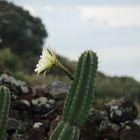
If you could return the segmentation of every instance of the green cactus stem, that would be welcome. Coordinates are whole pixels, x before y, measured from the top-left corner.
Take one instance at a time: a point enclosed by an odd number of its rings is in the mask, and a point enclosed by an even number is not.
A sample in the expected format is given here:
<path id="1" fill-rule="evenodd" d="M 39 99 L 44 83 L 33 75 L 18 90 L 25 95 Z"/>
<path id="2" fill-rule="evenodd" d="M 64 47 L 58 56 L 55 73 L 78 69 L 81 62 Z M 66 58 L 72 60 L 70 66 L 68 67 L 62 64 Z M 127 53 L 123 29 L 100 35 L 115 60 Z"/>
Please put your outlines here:
<path id="1" fill-rule="evenodd" d="M 63 115 L 64 115 L 62 122 L 58 125 L 52 134 L 50 138 L 50 140 L 78 140 L 79 138 L 79 126 L 84 122 L 85 122 L 88 116 L 90 108 L 91 107 L 94 95 L 95 80 L 96 76 L 98 61 L 98 59 L 95 52 L 90 51 L 86 51 L 80 56 L 79 61 L 76 70 L 74 80 L 72 84 L 68 95 L 67 95 L 64 107 Z"/>
<path id="2" fill-rule="evenodd" d="M 4 138 L 5 132 L 7 128 L 8 118 L 9 111 L 11 98 L 9 89 L 7 87 L 1 86 L 0 89 L 0 140 L 3 140 Z"/>
<path id="3" fill-rule="evenodd" d="M 59 62 L 58 62 L 57 66 L 66 74 L 67 74 L 68 77 L 72 80 L 74 80 L 74 78 L 72 74 L 64 65 Z"/>

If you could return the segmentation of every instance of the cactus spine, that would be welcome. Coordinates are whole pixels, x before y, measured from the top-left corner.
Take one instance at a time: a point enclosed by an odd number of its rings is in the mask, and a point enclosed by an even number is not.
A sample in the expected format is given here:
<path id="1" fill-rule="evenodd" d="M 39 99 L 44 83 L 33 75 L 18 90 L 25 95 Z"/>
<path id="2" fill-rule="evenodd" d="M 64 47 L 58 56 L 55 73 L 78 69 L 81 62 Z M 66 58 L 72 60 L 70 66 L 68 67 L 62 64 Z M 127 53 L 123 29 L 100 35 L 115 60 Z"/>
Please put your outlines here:
<path id="1" fill-rule="evenodd" d="M 96 75 L 97 69 L 98 61 L 97 57 L 95 53 L 91 51 L 86 51 L 80 56 L 78 64 L 76 69 L 75 76 L 74 80 L 72 84 L 68 95 L 66 98 L 63 115 L 64 113 L 64 118 L 62 122 L 58 125 L 52 134 L 50 138 L 50 140 L 78 140 L 79 138 L 79 126 L 87 119 L 90 108 L 90 107 L 92 104 L 94 89 Z"/>
<path id="2" fill-rule="evenodd" d="M 7 126 L 8 121 L 8 117 L 10 105 L 11 98 L 9 89 L 7 87 L 1 86 L 0 89 L 0 140 L 3 140 L 4 138 L 5 133 Z"/>

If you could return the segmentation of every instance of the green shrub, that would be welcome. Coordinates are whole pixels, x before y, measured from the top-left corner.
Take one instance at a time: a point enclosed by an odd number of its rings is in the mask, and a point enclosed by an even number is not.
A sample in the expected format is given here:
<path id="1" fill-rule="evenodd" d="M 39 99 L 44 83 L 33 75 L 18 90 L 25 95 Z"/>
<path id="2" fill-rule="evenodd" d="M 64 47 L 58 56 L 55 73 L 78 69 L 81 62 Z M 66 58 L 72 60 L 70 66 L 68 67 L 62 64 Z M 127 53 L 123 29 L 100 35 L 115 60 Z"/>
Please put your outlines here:
<path id="1" fill-rule="evenodd" d="M 5 49 L 1 49 L 0 52 L 0 71 L 3 72 L 7 72 L 5 71 L 9 72 L 13 72 L 17 71 L 20 66 L 20 63 L 18 57 L 11 52 L 10 49 L 6 48 Z"/>

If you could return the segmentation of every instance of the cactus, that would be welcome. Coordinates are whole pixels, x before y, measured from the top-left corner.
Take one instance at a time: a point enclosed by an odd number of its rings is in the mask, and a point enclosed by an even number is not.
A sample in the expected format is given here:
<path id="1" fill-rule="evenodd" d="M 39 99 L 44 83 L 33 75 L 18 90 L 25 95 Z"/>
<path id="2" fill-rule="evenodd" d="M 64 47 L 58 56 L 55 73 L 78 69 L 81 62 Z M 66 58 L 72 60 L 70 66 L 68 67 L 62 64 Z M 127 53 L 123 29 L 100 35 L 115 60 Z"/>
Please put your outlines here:
<path id="1" fill-rule="evenodd" d="M 50 138 L 50 140 L 78 140 L 79 138 L 79 126 L 84 122 L 85 122 L 88 116 L 90 108 L 91 107 L 94 94 L 94 90 L 96 74 L 97 70 L 98 61 L 97 57 L 95 53 L 91 51 L 87 51 L 83 53 L 79 59 L 79 61 L 76 70 L 73 83 L 72 84 L 68 95 L 65 102 L 63 114 L 64 115 L 63 119 L 58 125 L 52 134 Z"/>
<path id="2" fill-rule="evenodd" d="M 8 116 L 9 112 L 10 104 L 11 99 L 9 98 L 11 98 L 9 89 L 7 87 L 1 86 L 0 89 L 0 140 L 3 140 L 4 138 L 5 133 L 7 126 L 8 120 Z"/>

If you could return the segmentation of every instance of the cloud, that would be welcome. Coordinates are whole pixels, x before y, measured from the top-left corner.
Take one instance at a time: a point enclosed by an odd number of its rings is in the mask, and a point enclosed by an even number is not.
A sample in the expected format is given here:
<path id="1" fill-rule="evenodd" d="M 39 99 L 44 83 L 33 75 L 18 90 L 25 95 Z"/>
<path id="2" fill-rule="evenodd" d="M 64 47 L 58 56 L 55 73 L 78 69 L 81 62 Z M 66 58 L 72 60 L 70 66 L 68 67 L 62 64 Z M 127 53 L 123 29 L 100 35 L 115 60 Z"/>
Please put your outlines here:
<path id="1" fill-rule="evenodd" d="M 116 60 L 121 63 L 121 62 L 125 61 L 129 63 L 132 61 L 134 62 L 134 60 L 139 60 L 140 58 L 139 51 L 140 53 L 140 47 L 138 46 L 135 46 L 131 47 L 124 47 L 120 48 L 122 47 L 116 48 L 118 47 L 113 48 L 109 48 L 101 49 L 99 52 L 100 57 L 101 55 L 101 59 L 106 61 L 106 60 L 108 61 L 112 59 L 112 60 Z"/>
<path id="2" fill-rule="evenodd" d="M 140 71 L 139 73 L 140 65 L 140 61 L 139 63 L 140 57 L 139 53 L 140 51 L 140 47 L 138 46 L 133 46 L 135 47 L 114 48 L 98 49 L 98 53 L 97 53 L 99 57 L 99 70 L 103 71 L 107 74 L 112 75 L 123 75 L 132 76 L 136 78 L 136 79 L 140 81 Z"/>
<path id="3" fill-rule="evenodd" d="M 50 4 L 55 5 L 136 5 L 140 4 L 140 0 L 40 0 L 42 1 L 36 0 L 9 0 L 7 1 L 12 1 L 16 3 L 21 3 L 23 4 L 28 3 L 28 4 L 40 6 L 41 5 L 46 5 Z"/>
<path id="4" fill-rule="evenodd" d="M 136 26 L 140 26 L 140 18 L 139 14 L 140 12 L 140 8 L 139 4 L 138 6 L 92 6 L 88 5 L 84 6 L 70 5 L 49 5 L 45 7 L 48 13 L 48 15 L 57 13 L 59 15 L 56 17 L 60 18 L 60 14 L 61 12 L 63 16 L 65 14 L 69 14 L 73 15 L 73 19 L 75 17 L 74 14 L 78 14 L 76 16 L 78 15 L 80 20 L 84 23 L 91 25 L 92 25 L 91 28 L 94 25 L 98 26 L 102 26 L 121 27 L 127 27 Z M 67 18 L 65 17 L 69 18 L 69 16 L 64 17 Z"/>
<path id="5" fill-rule="evenodd" d="M 138 0 L 115 0 L 117 1 L 113 0 L 68 0 L 70 1 L 66 0 L 58 0 L 60 1 L 56 0 L 48 0 L 48 3 L 56 5 L 62 5 L 60 4 L 71 5 L 83 5 L 87 4 L 92 5 L 117 5 L 115 4 L 120 5 L 129 5 L 136 4 L 140 4 L 140 1 Z"/>
<path id="6" fill-rule="evenodd" d="M 78 6 L 54 5 L 49 5 L 40 7 L 30 6 L 25 5 L 24 8 L 25 9 L 29 11 L 33 16 L 37 16 L 38 13 L 40 13 L 40 16 L 43 16 L 41 9 L 45 11 L 46 11 L 46 15 L 52 15 L 51 20 L 54 16 L 54 15 L 58 14 L 58 16 L 55 16 L 55 21 L 56 19 L 63 20 L 65 17 L 65 19 L 69 19 L 71 17 L 75 18 L 76 15 L 81 21 L 81 22 L 87 24 L 92 27 L 93 25 L 98 26 L 103 26 L 122 27 L 140 26 L 140 15 L 139 17 L 140 10 L 140 6 L 88 6 L 90 5 L 84 6 Z M 61 16 L 60 14 L 61 12 Z"/>
<path id="7" fill-rule="evenodd" d="M 139 17 L 140 10 L 140 6 L 78 6 L 78 8 L 80 11 L 81 15 L 81 19 L 88 22 L 91 21 L 89 22 L 95 21 L 101 24 L 107 24 L 111 26 L 121 27 L 121 26 L 125 27 L 126 26 L 140 26 L 140 15 Z"/>

